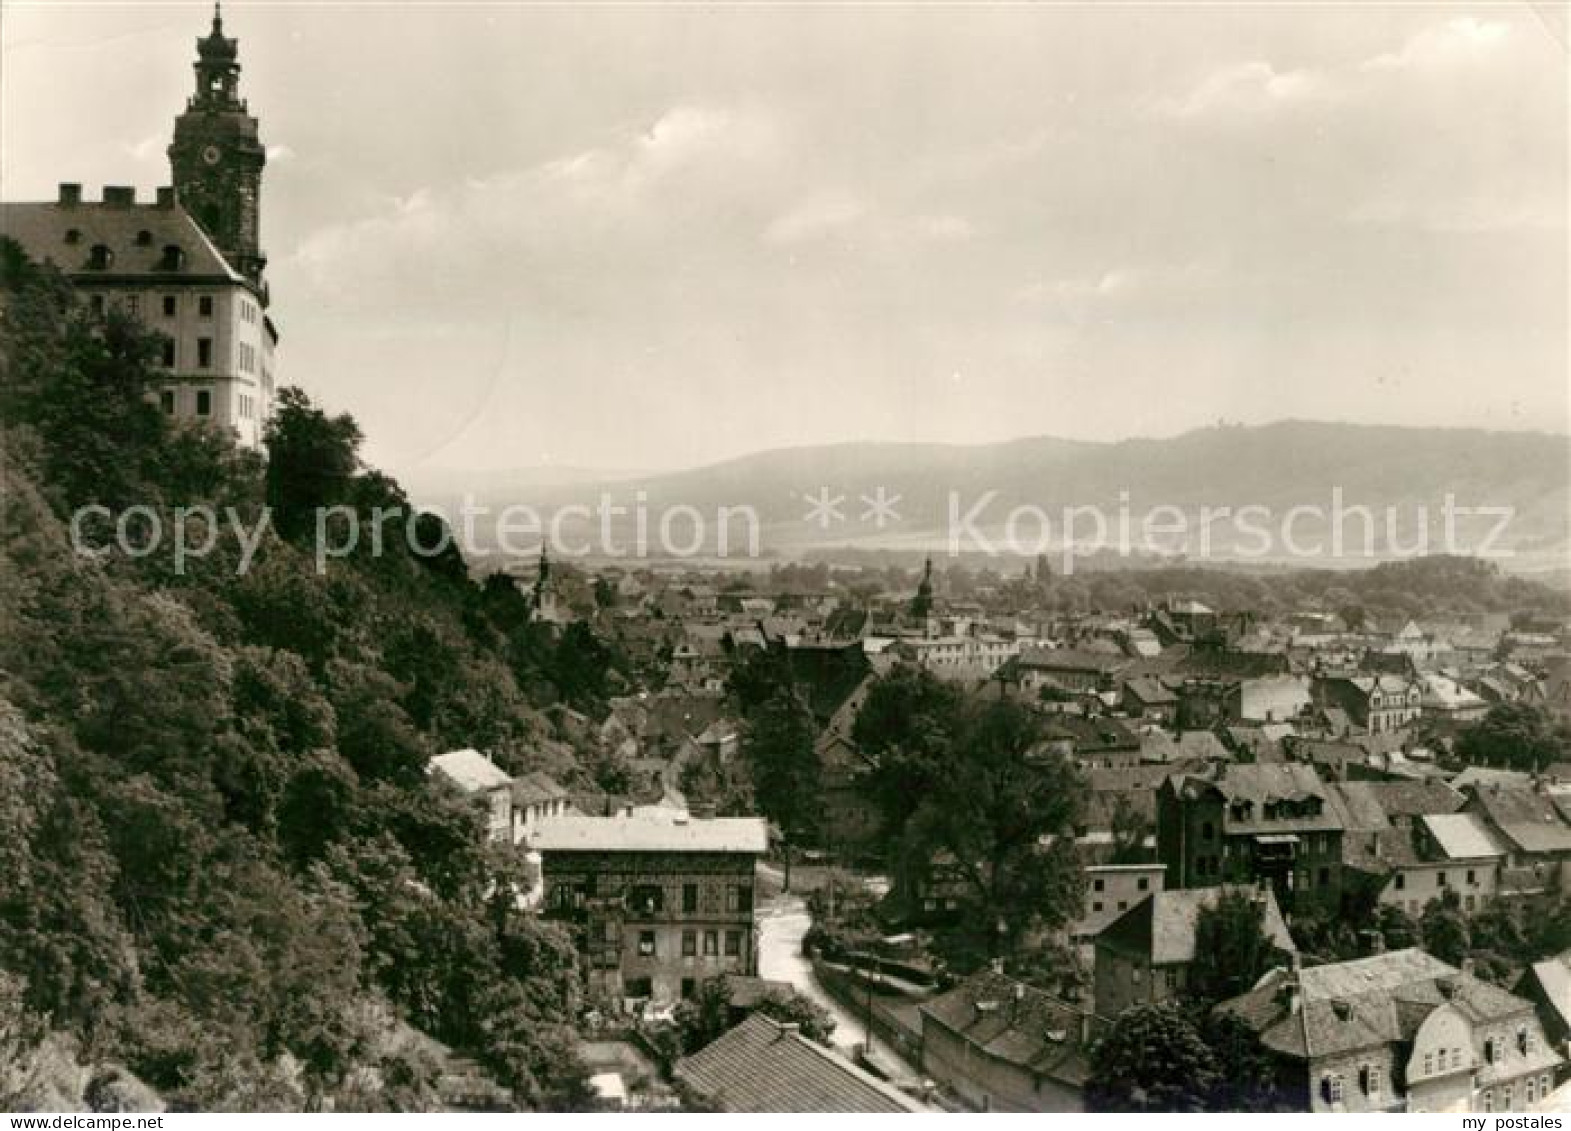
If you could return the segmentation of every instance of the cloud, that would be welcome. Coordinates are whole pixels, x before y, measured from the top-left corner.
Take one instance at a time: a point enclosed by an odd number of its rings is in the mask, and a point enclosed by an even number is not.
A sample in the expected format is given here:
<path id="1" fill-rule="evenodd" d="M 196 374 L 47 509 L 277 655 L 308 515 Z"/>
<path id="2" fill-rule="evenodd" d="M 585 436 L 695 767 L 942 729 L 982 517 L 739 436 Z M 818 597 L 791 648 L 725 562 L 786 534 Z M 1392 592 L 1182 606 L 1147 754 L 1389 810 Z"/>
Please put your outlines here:
<path id="1" fill-rule="evenodd" d="M 1169 117 L 1188 118 L 1216 112 L 1234 112 L 1268 109 L 1290 105 L 1329 95 L 1331 91 L 1324 75 L 1307 70 L 1277 71 L 1268 61 L 1251 61 L 1224 67 L 1213 72 L 1183 96 L 1159 99 L 1154 106 L 1158 113 Z"/>
<path id="2" fill-rule="evenodd" d="M 1412 37 L 1397 51 L 1379 54 L 1362 63 L 1362 70 L 1377 72 L 1448 66 L 1471 61 L 1496 52 L 1507 45 L 1512 33 L 1511 27 L 1503 22 L 1487 21 L 1466 17 L 1424 29 Z"/>
<path id="3" fill-rule="evenodd" d="M 161 132 L 149 135 L 132 144 L 122 144 L 121 149 L 136 162 L 145 162 L 160 158 L 164 155 L 168 140 L 166 135 Z"/>
<path id="4" fill-rule="evenodd" d="M 1448 199 L 1440 197 L 1400 199 L 1389 196 L 1371 198 L 1356 205 L 1347 218 L 1352 224 L 1373 227 L 1409 227 L 1440 234 L 1474 234 L 1564 230 L 1566 219 L 1564 202 L 1548 198 L 1533 199 L 1518 188 L 1514 197 L 1507 190 L 1495 195 L 1474 194 Z"/>
<path id="5" fill-rule="evenodd" d="M 863 202 L 844 192 L 831 191 L 817 193 L 795 205 L 772 220 L 763 233 L 764 242 L 776 244 L 791 244 L 841 233 L 868 216 L 868 208 Z"/>

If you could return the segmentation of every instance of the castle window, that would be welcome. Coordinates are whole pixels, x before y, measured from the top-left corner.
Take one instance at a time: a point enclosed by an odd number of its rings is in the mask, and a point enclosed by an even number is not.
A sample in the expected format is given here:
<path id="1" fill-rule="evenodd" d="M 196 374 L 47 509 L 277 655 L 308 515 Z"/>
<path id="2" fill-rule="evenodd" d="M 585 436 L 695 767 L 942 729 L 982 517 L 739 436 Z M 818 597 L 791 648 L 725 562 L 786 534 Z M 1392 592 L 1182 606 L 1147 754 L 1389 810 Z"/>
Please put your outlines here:
<path id="1" fill-rule="evenodd" d="M 719 952 L 719 943 L 718 932 L 713 930 L 704 931 L 703 942 L 703 954 L 707 957 L 717 956 Z"/>
<path id="2" fill-rule="evenodd" d="M 725 933 L 725 954 L 730 957 L 739 957 L 741 953 L 742 932 L 733 930 Z"/>
<path id="3" fill-rule="evenodd" d="M 199 338 L 197 343 L 198 347 L 198 367 L 204 369 L 212 367 L 212 347 L 213 343 L 211 338 Z"/>
<path id="4" fill-rule="evenodd" d="M 1485 1040 L 1483 1047 L 1484 1057 L 1487 1064 L 1494 1064 L 1497 1054 L 1495 1039 L 1492 1037 Z"/>
<path id="5" fill-rule="evenodd" d="M 1364 1090 L 1368 1096 L 1377 1097 L 1381 1094 L 1383 1087 L 1383 1073 L 1380 1065 L 1367 1065 L 1364 1070 Z"/>
<path id="6" fill-rule="evenodd" d="M 209 318 L 213 317 L 214 311 L 214 303 L 212 295 L 201 295 L 198 301 L 198 313 L 201 318 Z"/>
<path id="7" fill-rule="evenodd" d="M 81 238 L 81 231 L 76 228 L 70 228 L 64 233 L 64 243 L 72 245 L 79 243 Z"/>
<path id="8" fill-rule="evenodd" d="M 698 885 L 694 883 L 685 883 L 682 890 L 682 910 L 684 914 L 696 914 L 699 908 Z"/>
<path id="9" fill-rule="evenodd" d="M 171 244 L 164 247 L 160 264 L 160 271 L 173 272 L 182 270 L 185 263 L 185 254 L 179 246 Z"/>
<path id="10" fill-rule="evenodd" d="M 176 364 L 176 343 L 171 339 L 166 338 L 162 344 L 162 363 L 165 368 L 174 368 Z"/>
<path id="11" fill-rule="evenodd" d="M 210 390 L 203 389 L 196 392 L 196 415 L 206 417 L 211 415 L 212 401 L 212 395 Z"/>
<path id="12" fill-rule="evenodd" d="M 175 415 L 176 407 L 175 391 L 170 388 L 166 388 L 161 391 L 160 398 L 160 402 L 162 410 L 166 415 Z"/>
<path id="13" fill-rule="evenodd" d="M 113 264 L 113 251 L 105 244 L 96 244 L 90 249 L 88 267 L 93 270 L 106 270 Z"/>
<path id="14" fill-rule="evenodd" d="M 681 943 L 681 951 L 682 957 L 695 957 L 697 953 L 697 935 L 695 931 L 686 930 L 682 932 Z"/>
<path id="15" fill-rule="evenodd" d="M 138 232 L 136 238 L 136 242 L 138 246 L 147 246 L 151 245 L 153 239 L 152 234 L 149 230 L 143 229 Z"/>
<path id="16" fill-rule="evenodd" d="M 124 308 L 127 314 L 134 318 L 140 316 L 140 295 L 132 294 L 126 296 L 124 302 Z"/>
<path id="17" fill-rule="evenodd" d="M 1324 1093 L 1328 1102 L 1334 1104 L 1342 1103 L 1344 1098 L 1344 1084 L 1343 1077 L 1338 1074 L 1328 1074 L 1324 1079 Z"/>
<path id="18" fill-rule="evenodd" d="M 176 295 L 164 295 L 162 298 L 162 312 L 165 317 L 175 317 L 178 309 Z"/>
<path id="19" fill-rule="evenodd" d="M 89 296 L 89 306 L 92 313 L 97 316 L 104 315 L 106 308 L 106 299 L 104 295 L 95 293 Z"/>
<path id="20" fill-rule="evenodd" d="M 639 956 L 652 957 L 656 955 L 656 936 L 654 931 L 642 931 L 639 935 L 637 948 Z"/>

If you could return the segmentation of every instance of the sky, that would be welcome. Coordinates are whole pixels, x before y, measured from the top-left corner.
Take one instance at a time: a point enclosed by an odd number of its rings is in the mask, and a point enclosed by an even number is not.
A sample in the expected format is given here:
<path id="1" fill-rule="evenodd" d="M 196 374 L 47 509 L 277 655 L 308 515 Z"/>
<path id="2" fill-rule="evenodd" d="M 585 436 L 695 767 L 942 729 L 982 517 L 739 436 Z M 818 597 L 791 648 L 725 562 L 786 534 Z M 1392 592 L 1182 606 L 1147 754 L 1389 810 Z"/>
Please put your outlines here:
<path id="1" fill-rule="evenodd" d="M 1203 4 L 453 4 L 229 3 L 224 30 L 240 40 L 241 86 L 269 149 L 261 213 L 283 380 L 361 421 L 369 461 L 397 472 L 528 467 L 677 468 L 774 447 L 855 440 L 983 442 L 1040 434 L 1103 440 L 1286 418 L 1567 431 L 1567 33 L 1559 5 Z M 58 180 L 154 187 L 168 180 L 166 148 L 211 8 L 188 3 L 4 3 L 0 28 L 0 198 L 52 199 Z"/>

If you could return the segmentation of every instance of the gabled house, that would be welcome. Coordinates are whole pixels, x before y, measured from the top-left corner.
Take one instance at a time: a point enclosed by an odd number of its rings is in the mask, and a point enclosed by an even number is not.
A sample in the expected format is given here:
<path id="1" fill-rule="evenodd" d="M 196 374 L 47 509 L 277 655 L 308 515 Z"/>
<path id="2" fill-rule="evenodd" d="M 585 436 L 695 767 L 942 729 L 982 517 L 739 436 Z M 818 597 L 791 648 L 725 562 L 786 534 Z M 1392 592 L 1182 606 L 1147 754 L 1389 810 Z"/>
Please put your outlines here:
<path id="1" fill-rule="evenodd" d="M 484 805 L 486 814 L 486 834 L 488 840 L 499 843 L 513 843 L 513 806 L 511 788 L 513 779 L 486 755 L 472 748 L 464 748 L 433 757 L 427 762 L 426 775 L 444 783 Z"/>
<path id="2" fill-rule="evenodd" d="M 1094 941 L 1095 1013 L 1113 1019 L 1131 1006 L 1156 1003 L 1185 995 L 1189 986 L 1189 973 L 1196 956 L 1196 929 L 1203 909 L 1215 907 L 1225 892 L 1239 892 L 1262 904 L 1264 932 L 1274 945 L 1278 963 L 1290 964 L 1299 953 L 1271 890 L 1242 885 L 1224 885 L 1213 888 L 1159 891 L 1141 900 L 1098 933 Z"/>
<path id="3" fill-rule="evenodd" d="M 839 1052 L 805 1038 L 795 1025 L 778 1022 L 760 1013 L 752 1013 L 743 1022 L 697 1052 L 676 1062 L 673 1077 L 714 1110 L 731 1113 L 825 1113 L 886 1114 L 924 1111 L 923 1105 L 844 1058 Z"/>
<path id="4" fill-rule="evenodd" d="M 1168 888 L 1212 887 L 1225 883 L 1270 882 L 1279 905 L 1292 914 L 1313 908 L 1334 912 L 1339 909 L 1342 887 L 1343 821 L 1314 767 L 1296 763 L 1275 764 L 1230 764 L 1211 768 L 1208 772 L 1172 776 L 1157 792 L 1157 833 L 1159 858 L 1167 865 Z"/>
<path id="5" fill-rule="evenodd" d="M 1505 1112 L 1525 1110 L 1550 1092 L 1565 1060 L 1550 1044 L 1531 1002 L 1446 964 L 1418 949 L 1405 949 L 1347 962 L 1273 972 L 1251 991 L 1216 1007 L 1248 1024 L 1277 1062 L 1284 1096 L 1307 1112 Z"/>

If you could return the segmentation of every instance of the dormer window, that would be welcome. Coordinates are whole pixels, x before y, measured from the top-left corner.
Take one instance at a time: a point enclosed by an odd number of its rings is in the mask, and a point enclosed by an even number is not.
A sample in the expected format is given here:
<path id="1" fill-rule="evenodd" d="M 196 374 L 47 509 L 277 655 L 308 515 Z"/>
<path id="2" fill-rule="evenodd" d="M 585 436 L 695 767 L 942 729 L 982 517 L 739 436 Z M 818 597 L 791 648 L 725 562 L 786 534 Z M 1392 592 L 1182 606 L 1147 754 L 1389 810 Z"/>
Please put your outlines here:
<path id="1" fill-rule="evenodd" d="M 96 244 L 90 249 L 88 267 L 93 270 L 107 270 L 113 263 L 113 251 L 105 244 Z"/>
<path id="2" fill-rule="evenodd" d="M 64 242 L 69 245 L 79 244 L 82 234 L 79 228 L 69 228 L 65 233 L 64 238 Z"/>
<path id="3" fill-rule="evenodd" d="M 144 229 L 137 232 L 136 240 L 137 246 L 150 246 L 153 241 L 152 233 L 148 230 Z"/>
<path id="4" fill-rule="evenodd" d="M 168 271 L 181 271 L 185 264 L 185 252 L 177 245 L 172 244 L 164 246 L 159 270 Z"/>

